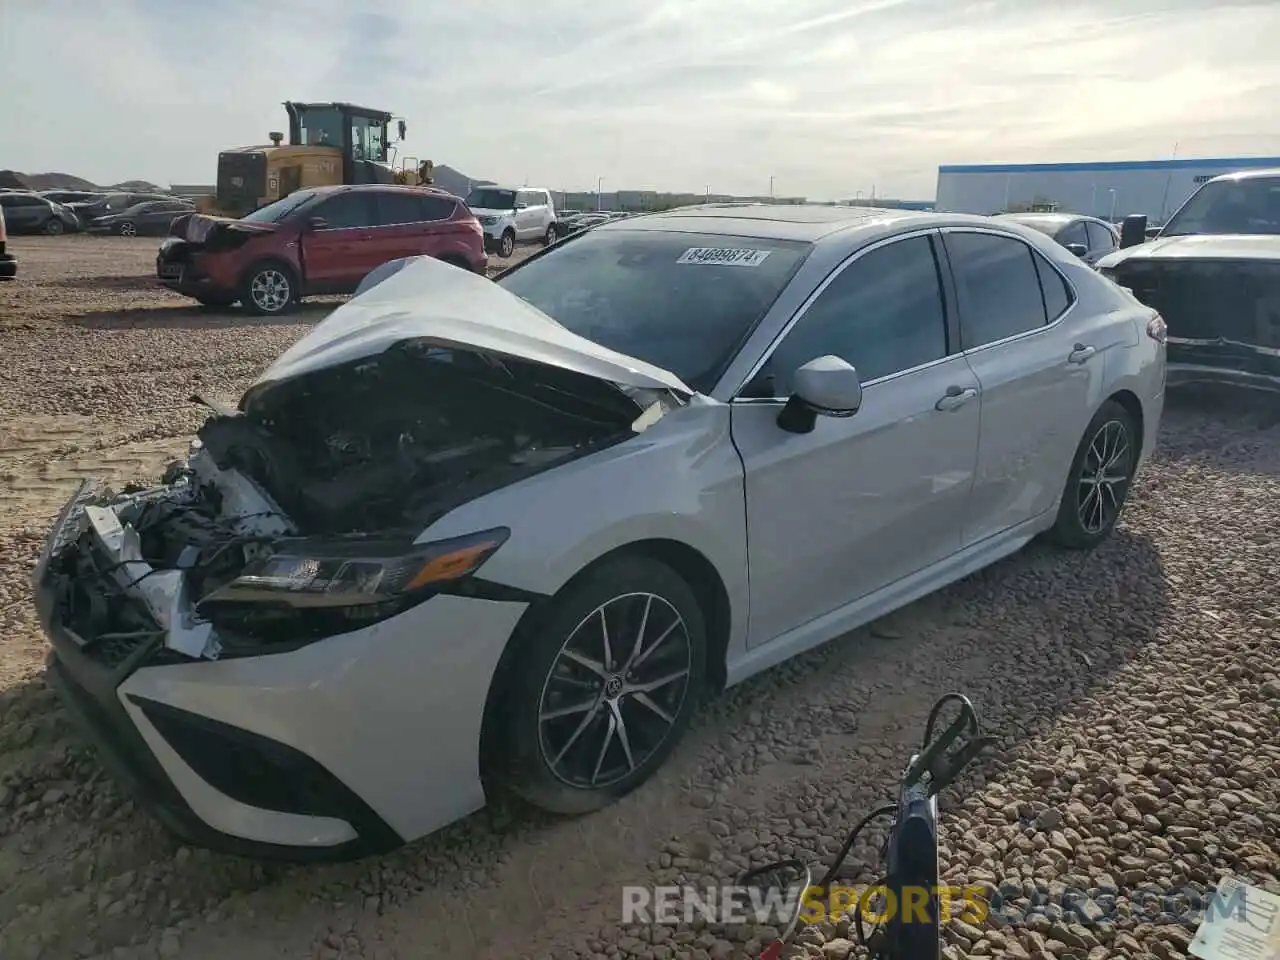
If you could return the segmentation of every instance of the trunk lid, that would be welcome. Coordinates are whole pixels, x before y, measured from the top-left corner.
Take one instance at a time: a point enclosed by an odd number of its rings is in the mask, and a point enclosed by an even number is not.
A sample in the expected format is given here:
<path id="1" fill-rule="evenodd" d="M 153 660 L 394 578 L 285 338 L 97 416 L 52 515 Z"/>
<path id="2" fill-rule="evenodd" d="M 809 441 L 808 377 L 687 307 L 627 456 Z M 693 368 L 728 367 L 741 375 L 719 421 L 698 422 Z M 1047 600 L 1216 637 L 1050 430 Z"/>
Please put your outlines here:
<path id="1" fill-rule="evenodd" d="M 668 391 L 687 398 L 695 392 L 671 372 L 578 336 L 536 308 L 486 278 L 425 256 L 408 259 L 401 269 L 344 304 L 278 358 L 241 398 L 241 410 L 271 385 L 329 368 L 375 356 L 401 344 L 419 343 L 529 361 L 574 372 L 620 387 Z"/>

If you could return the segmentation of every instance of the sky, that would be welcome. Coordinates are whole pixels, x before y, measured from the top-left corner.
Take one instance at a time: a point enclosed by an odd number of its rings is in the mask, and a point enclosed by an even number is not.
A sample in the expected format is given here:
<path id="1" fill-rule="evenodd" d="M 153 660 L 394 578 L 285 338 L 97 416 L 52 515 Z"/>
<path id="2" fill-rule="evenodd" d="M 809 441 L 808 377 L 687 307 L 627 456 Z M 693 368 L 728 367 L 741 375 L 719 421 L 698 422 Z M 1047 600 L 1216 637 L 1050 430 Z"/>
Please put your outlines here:
<path id="1" fill-rule="evenodd" d="M 345 100 L 388 110 L 408 122 L 400 157 L 430 158 L 476 178 L 570 190 L 644 189 L 743 194 L 788 196 L 933 198 L 939 164 L 1279 155 L 1280 0 L 483 0 L 111 0 L 0 0 L 0 168 L 71 173 L 104 184 L 137 178 L 159 183 L 213 183 L 218 149 L 265 142 L 268 130 L 287 131 L 282 100 Z"/>

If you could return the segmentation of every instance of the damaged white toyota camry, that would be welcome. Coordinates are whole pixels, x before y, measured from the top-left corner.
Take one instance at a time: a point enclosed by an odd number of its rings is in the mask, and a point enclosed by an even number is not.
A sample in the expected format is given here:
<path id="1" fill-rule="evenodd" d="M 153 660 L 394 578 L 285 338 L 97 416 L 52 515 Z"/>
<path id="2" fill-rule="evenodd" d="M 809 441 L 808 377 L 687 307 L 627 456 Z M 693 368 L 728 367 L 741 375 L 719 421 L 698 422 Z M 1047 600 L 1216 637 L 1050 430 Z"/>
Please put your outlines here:
<path id="1" fill-rule="evenodd" d="M 553 812 L 588 812 L 640 785 L 676 744 L 701 698 L 997 560 L 1046 530 L 1067 547 L 1093 547 L 1110 533 L 1160 423 L 1164 351 L 1160 317 L 1038 233 L 978 218 L 827 207 L 706 207 L 608 224 L 556 244 L 493 282 L 424 257 L 378 267 L 356 295 L 279 358 L 231 410 L 214 408 L 188 455 L 147 490 L 84 485 L 57 520 L 36 573 L 37 607 L 52 643 L 48 677 L 119 777 L 174 831 L 194 843 L 245 854 L 338 859 L 383 850 L 433 831 L 483 805 L 487 792 L 504 787 Z"/>

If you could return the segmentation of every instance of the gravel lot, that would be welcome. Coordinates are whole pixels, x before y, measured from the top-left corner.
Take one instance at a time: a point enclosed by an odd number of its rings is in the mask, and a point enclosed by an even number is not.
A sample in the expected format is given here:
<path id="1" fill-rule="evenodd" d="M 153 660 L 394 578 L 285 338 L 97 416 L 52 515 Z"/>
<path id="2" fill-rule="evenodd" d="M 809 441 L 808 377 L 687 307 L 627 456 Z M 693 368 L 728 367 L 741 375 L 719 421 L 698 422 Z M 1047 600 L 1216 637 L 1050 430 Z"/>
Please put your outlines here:
<path id="1" fill-rule="evenodd" d="M 228 400 L 329 308 L 319 303 L 282 322 L 202 309 L 155 287 L 150 278 L 156 240 L 16 238 L 21 278 L 0 288 L 0 519 L 0 957 L 108 957 L 275 958 L 754 957 L 770 931 L 718 926 L 620 927 L 621 885 L 723 882 L 744 866 L 780 856 L 829 857 L 854 819 L 885 799 L 935 697 L 952 689 L 969 694 L 1002 748 L 950 793 L 944 819 L 944 870 L 955 882 L 986 883 L 1016 907 L 1040 888 L 1090 891 L 1090 923 L 1072 922 L 1051 904 L 1016 926 L 952 924 L 948 956 L 1183 957 L 1192 931 L 1142 913 L 1135 890 L 1209 888 L 1230 872 L 1280 892 L 1280 601 L 1276 589 L 1280 512 L 1280 415 L 1270 401 L 1198 394 L 1170 403 L 1158 455 L 1135 489 L 1122 528 L 1103 550 L 1081 557 L 1038 545 L 893 617 L 747 683 L 708 707 L 671 763 L 643 790 L 595 816 L 559 822 L 502 804 L 391 856 L 355 864 L 308 869 L 246 862 L 182 848 L 124 797 L 75 734 L 40 676 L 44 645 L 30 608 L 28 579 L 48 523 L 79 477 L 150 478 L 182 451 L 203 415 L 187 398 L 198 389 Z M 810 928 L 794 954 L 837 959 L 857 954 L 846 921 Z"/>

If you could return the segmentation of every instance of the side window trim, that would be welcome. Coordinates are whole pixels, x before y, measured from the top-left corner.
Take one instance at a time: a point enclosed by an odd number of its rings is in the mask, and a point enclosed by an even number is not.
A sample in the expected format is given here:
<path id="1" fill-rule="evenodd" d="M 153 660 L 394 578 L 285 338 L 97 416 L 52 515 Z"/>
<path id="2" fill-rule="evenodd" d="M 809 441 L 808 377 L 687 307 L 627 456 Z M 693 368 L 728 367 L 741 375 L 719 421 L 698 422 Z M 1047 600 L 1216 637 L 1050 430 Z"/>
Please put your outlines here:
<path id="1" fill-rule="evenodd" d="M 961 351 L 962 355 L 970 355 L 1000 345 L 1021 339 L 1040 335 L 1055 328 L 1072 313 L 1079 301 L 1079 293 L 1071 281 L 1050 258 L 1039 251 L 1023 237 L 999 230 L 982 227 L 944 227 L 939 229 L 942 235 L 971 233 L 992 235 L 1017 241 L 1026 247 L 1033 256 L 1039 256 L 1062 278 L 1070 292 L 1071 303 L 1058 317 L 1042 326 Z M 958 310 L 963 321 L 963 305 Z M 1044 304 L 1044 292 L 1041 286 L 1041 300 Z M 1039 275 L 1037 270 L 1037 283 L 1039 286 Z"/>
<path id="2" fill-rule="evenodd" d="M 947 361 L 959 356 L 958 339 L 953 334 L 952 324 L 953 304 L 947 282 L 948 275 L 938 251 L 939 229 L 928 228 L 898 234 L 879 240 L 852 253 L 831 270 L 818 286 L 808 295 L 750 369 L 740 385 L 736 389 L 729 403 L 766 404 L 786 403 L 787 397 L 758 398 L 740 396 L 741 392 L 753 383 L 756 377 L 788 335 L 827 288 L 848 268 L 867 254 L 897 242 L 922 237 L 928 238 L 933 252 L 943 302 L 947 355 L 907 369 L 866 381 L 862 384 L 864 388 L 910 374 Z"/>

